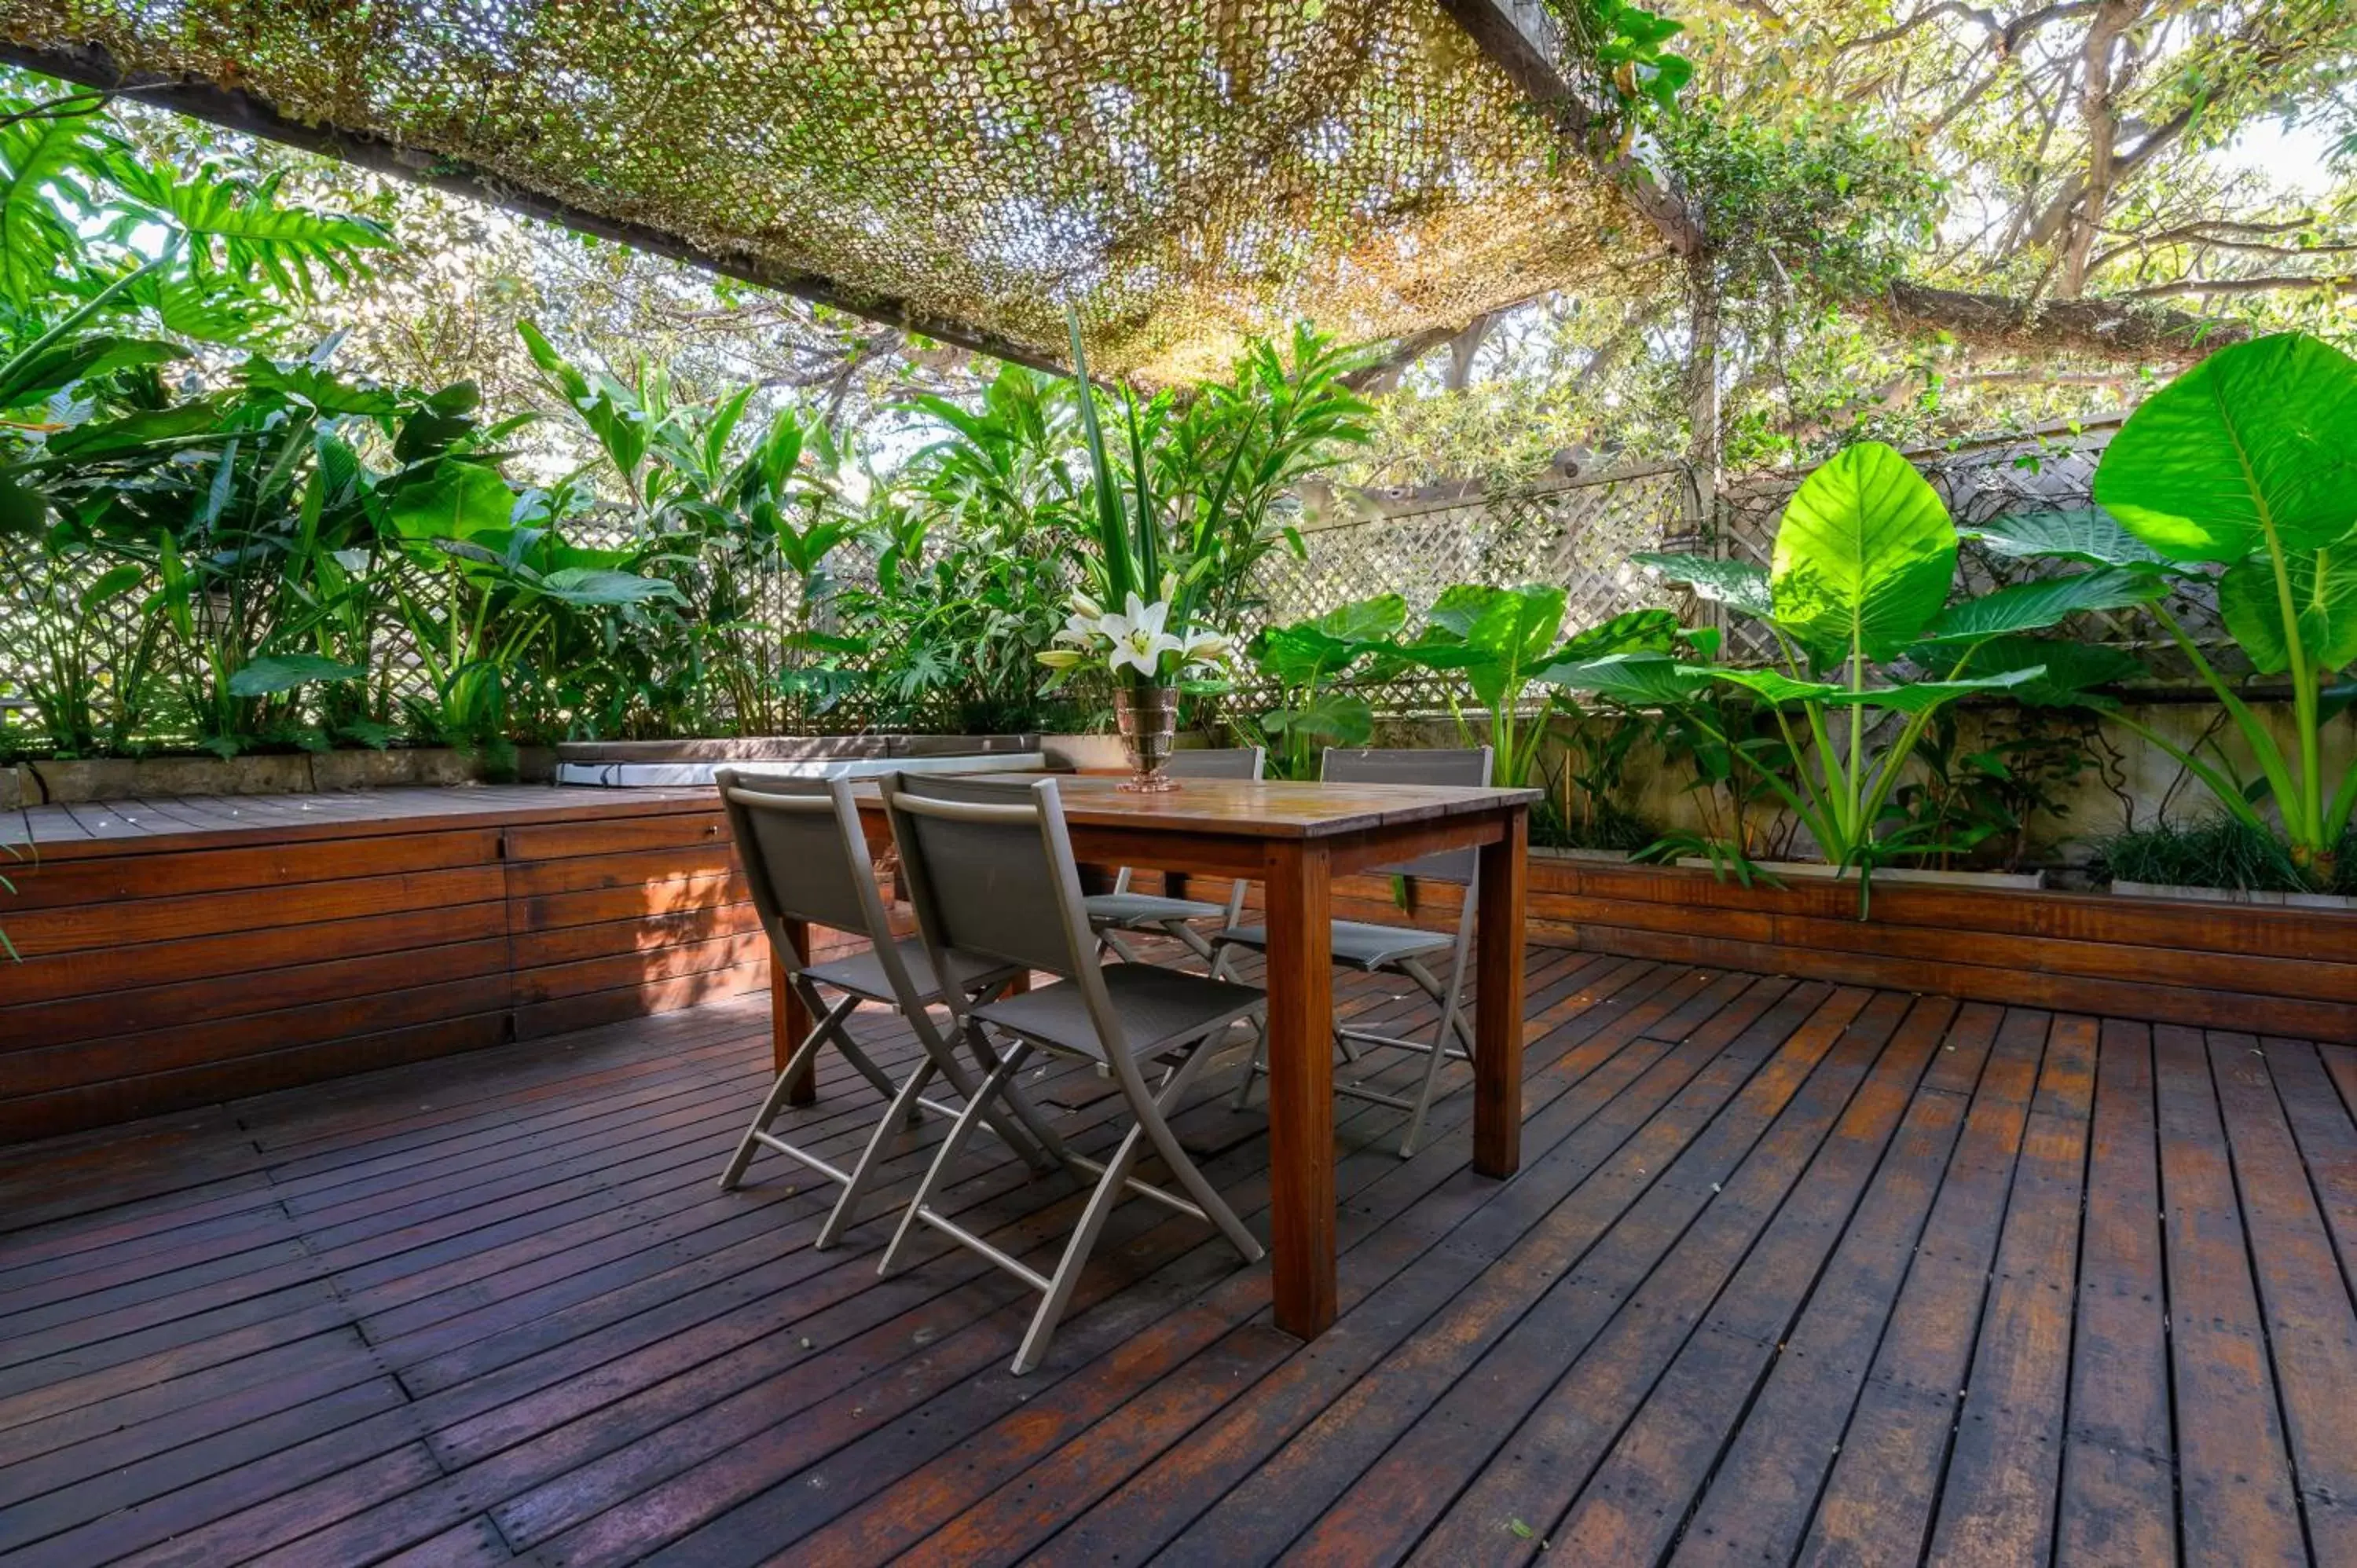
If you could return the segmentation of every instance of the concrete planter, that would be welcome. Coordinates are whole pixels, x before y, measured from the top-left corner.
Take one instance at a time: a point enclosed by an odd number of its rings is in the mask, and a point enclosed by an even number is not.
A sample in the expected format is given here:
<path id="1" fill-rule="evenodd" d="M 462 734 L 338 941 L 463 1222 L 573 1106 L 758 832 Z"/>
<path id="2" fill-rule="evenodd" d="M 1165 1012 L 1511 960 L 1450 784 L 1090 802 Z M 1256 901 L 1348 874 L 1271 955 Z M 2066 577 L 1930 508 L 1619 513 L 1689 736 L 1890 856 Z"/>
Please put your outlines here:
<path id="1" fill-rule="evenodd" d="M 2319 893 L 2221 888 L 2142 883 L 2115 879 L 2110 886 L 2111 894 L 2120 897 L 2281 908 L 2357 911 L 2357 897 Z"/>
<path id="2" fill-rule="evenodd" d="M 1998 890 L 2035 891 L 2047 886 L 2046 872 L 2013 873 L 1886 867 L 1874 871 L 1872 880 L 1876 885 L 1900 884 Z M 1856 877 L 1855 868 L 1840 873 L 1832 865 L 1817 862 L 1769 861 L 1753 863 L 1759 871 L 1781 880 L 1796 878 L 1834 880 Z M 1702 856 L 1680 857 L 1675 864 L 1683 867 L 1710 870 L 1712 862 Z"/>
<path id="3" fill-rule="evenodd" d="M 478 781 L 483 776 L 480 758 L 470 753 L 447 748 L 418 748 L 381 751 L 357 750 L 317 754 L 261 755 L 225 758 L 189 756 L 27 762 L 5 771 L 0 803 L 13 791 L 16 805 L 193 796 L 274 795 L 375 788 L 453 785 Z"/>

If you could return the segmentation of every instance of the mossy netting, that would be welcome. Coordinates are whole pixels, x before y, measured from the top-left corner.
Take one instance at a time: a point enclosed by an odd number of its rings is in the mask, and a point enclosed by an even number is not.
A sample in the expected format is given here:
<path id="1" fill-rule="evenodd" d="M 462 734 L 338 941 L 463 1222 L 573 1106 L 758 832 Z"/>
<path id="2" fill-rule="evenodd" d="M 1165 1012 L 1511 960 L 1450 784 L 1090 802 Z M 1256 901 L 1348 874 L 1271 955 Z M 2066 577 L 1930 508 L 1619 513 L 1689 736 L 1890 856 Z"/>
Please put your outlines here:
<path id="1" fill-rule="evenodd" d="M 1655 248 L 1620 199 L 1433 0 L 0 0 L 0 31 L 28 59 L 99 47 L 127 78 L 159 73 L 246 93 L 286 121 L 390 142 L 421 167 L 441 158 L 544 201 L 672 236 L 757 278 L 826 281 L 845 302 L 904 319 L 956 323 L 1047 361 L 1064 359 L 1063 304 L 1082 306 L 1092 360 L 1103 370 L 1164 384 L 1222 372 L 1245 338 L 1306 317 L 1353 341 L 1450 327 L 1552 288 L 1574 287 Z"/>

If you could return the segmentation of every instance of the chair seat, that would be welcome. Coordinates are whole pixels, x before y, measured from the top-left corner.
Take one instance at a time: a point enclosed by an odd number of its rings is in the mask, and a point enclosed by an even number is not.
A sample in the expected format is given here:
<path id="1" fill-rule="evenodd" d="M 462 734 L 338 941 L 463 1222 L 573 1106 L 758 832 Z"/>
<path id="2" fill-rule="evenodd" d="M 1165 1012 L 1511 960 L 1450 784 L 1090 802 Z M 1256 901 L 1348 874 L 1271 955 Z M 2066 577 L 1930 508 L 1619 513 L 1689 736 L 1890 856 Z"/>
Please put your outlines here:
<path id="1" fill-rule="evenodd" d="M 1406 927 L 1337 920 L 1331 922 L 1330 946 L 1333 961 L 1372 972 L 1400 961 L 1454 947 L 1454 936 Z M 1268 940 L 1265 926 L 1228 928 L 1213 937 L 1214 943 L 1237 945 L 1265 950 Z"/>
<path id="2" fill-rule="evenodd" d="M 847 956 L 807 966 L 804 972 L 814 982 L 870 1000 L 898 1005 L 891 983 L 872 947 Z M 931 1003 L 940 999 L 940 990 L 929 955 L 920 939 L 904 938 L 894 944 L 922 1002 Z M 1013 974 L 1012 967 L 952 954 L 956 978 L 963 992 L 971 992 L 994 977 Z"/>
<path id="3" fill-rule="evenodd" d="M 1085 901 L 1086 913 L 1092 924 L 1123 927 L 1157 927 L 1167 922 L 1225 918 L 1228 912 L 1225 906 L 1196 900 L 1124 892 L 1088 897 Z"/>
<path id="4" fill-rule="evenodd" d="M 1108 965 L 1101 972 L 1114 1010 L 1122 1022 L 1135 1057 L 1149 1056 L 1167 1047 L 1193 1039 L 1252 1014 L 1265 999 L 1257 988 L 1145 963 Z M 1006 996 L 974 1008 L 972 1015 L 1053 1048 L 1102 1062 L 1106 1058 L 1078 983 L 1060 980 L 1039 989 Z"/>

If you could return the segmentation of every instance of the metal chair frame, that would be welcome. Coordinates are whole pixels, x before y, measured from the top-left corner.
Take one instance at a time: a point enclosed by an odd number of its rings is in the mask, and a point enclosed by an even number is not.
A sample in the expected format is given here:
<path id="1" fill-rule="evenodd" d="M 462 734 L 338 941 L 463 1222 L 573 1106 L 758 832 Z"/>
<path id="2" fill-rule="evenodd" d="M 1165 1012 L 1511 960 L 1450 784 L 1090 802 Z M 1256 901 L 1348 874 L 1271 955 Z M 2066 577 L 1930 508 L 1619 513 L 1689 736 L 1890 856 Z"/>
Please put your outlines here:
<path id="1" fill-rule="evenodd" d="M 1444 983 L 1418 954 L 1397 957 L 1366 967 L 1366 972 L 1397 972 L 1409 978 L 1439 1006 L 1437 1020 L 1429 1039 L 1336 1025 L 1333 1036 L 1347 1061 L 1359 1062 L 1361 1047 L 1371 1047 L 1423 1054 L 1427 1064 L 1413 1096 L 1395 1095 L 1337 1079 L 1335 1092 L 1411 1112 L 1399 1152 L 1404 1159 L 1414 1154 L 1436 1095 L 1440 1070 L 1448 1061 L 1472 1062 L 1476 1038 L 1461 1003 L 1477 916 L 1476 880 L 1470 852 L 1450 850 L 1400 867 L 1375 868 L 1415 881 L 1444 882 L 1463 888 L 1462 905 L 1451 945 L 1449 976 Z M 1434 758 L 1432 751 L 1340 751 L 1329 747 L 1321 759 L 1321 782 L 1373 782 L 1377 779 L 1347 778 L 1351 760 L 1375 758 L 1411 765 L 1415 757 Z M 1236 1110 L 1245 1108 L 1256 1078 L 1265 1071 L 1265 1035 L 1256 1044 L 1231 1101 Z M 1490 746 L 1478 747 L 1480 783 L 1486 786 L 1491 775 L 1492 755 Z M 1436 754 L 1454 759 L 1470 760 L 1471 750 Z M 1335 778 L 1336 757 L 1344 758 L 1345 778 Z M 1222 951 L 1242 944 L 1221 941 Z"/>
<path id="2" fill-rule="evenodd" d="M 964 1064 L 932 1019 L 930 1005 L 961 991 L 945 982 L 929 993 L 909 971 L 876 884 L 849 780 L 766 778 L 724 768 L 716 774 L 750 890 L 777 964 L 815 1023 L 780 1071 L 721 1175 L 721 1189 L 736 1190 L 753 1158 L 764 1148 L 781 1154 L 843 1187 L 813 1243 L 820 1251 L 832 1247 L 856 1219 L 896 1127 L 917 1124 L 925 1110 L 953 1119 L 973 1104 L 982 1078 L 1000 1065 L 986 1040 L 977 1040 L 979 1077 Z M 885 1098 L 888 1107 L 848 1171 L 771 1131 L 796 1082 L 830 1044 Z M 753 812 L 833 820 L 828 843 L 840 849 L 856 904 L 857 928 L 835 924 L 850 910 L 799 908 L 781 890 L 755 830 Z M 809 965 L 783 929 L 788 918 L 834 927 L 867 938 L 889 993 L 845 983 L 825 965 Z M 863 1000 L 892 1006 L 908 1021 L 920 1045 L 920 1058 L 904 1081 L 896 1085 L 853 1035 L 848 1022 Z M 988 1125 L 1035 1168 L 1054 1169 L 1053 1138 L 1018 1092 L 1009 1094 L 1015 1122 L 989 1112 Z M 981 994 L 996 993 L 1018 972 L 1002 967 L 970 972 L 969 987 Z M 945 1079 L 963 1103 L 953 1105 L 924 1096 L 936 1076 Z M 829 1004 L 820 985 L 840 990 L 840 999 Z M 937 981 L 956 972 L 935 965 Z"/>
<path id="3" fill-rule="evenodd" d="M 1125 962 L 1140 962 L 1138 955 L 1120 938 L 1123 931 L 1172 936 L 1188 947 L 1204 962 L 1212 978 L 1227 979 L 1228 950 L 1215 946 L 1192 922 L 1216 918 L 1225 929 L 1240 921 L 1250 879 L 1232 880 L 1224 908 L 1210 901 L 1172 897 L 1156 900 L 1167 908 L 1158 912 L 1121 915 L 1107 913 L 1105 896 L 1092 896 L 1088 901 L 1091 928 L 1100 941 Z M 1173 753 L 1168 771 L 1175 777 L 1259 780 L 1265 776 L 1265 748 L 1252 746 L 1229 748 L 1194 748 Z M 1117 870 L 1112 898 L 1128 897 L 1133 869 L 1125 865 Z"/>
<path id="4" fill-rule="evenodd" d="M 1057 915 L 1057 931 L 1039 940 L 1063 948 L 1065 957 L 1033 950 L 1021 959 L 1077 988 L 1102 1056 L 1088 1055 L 1002 1020 L 977 1015 L 989 1005 L 968 997 L 947 1003 L 961 1029 L 980 1036 L 985 1023 L 1006 1032 L 1012 1041 L 944 1140 L 878 1266 L 887 1274 L 901 1262 L 920 1224 L 942 1231 L 1043 1294 L 1011 1367 L 1019 1376 L 1041 1361 L 1094 1244 L 1120 1197 L 1134 1192 L 1214 1226 L 1249 1263 L 1264 1255 L 1261 1245 L 1196 1166 L 1166 1121 L 1230 1026 L 1265 1010 L 1256 992 L 1232 1007 L 1215 1005 L 1180 1033 L 1141 1043 L 1163 1071 L 1150 1085 L 1100 963 L 1054 779 L 1022 785 L 977 779 L 924 780 L 896 775 L 883 785 L 920 933 L 938 965 L 952 949 L 942 905 L 945 881 L 974 868 L 933 863 L 910 819 L 928 819 L 1005 830 L 1006 843 L 1022 845 L 1038 859 L 1026 870 L 1046 879 Z M 1110 1070 L 1134 1122 L 1109 1161 L 1098 1162 L 1054 1143 L 1050 1152 L 1095 1184 L 1053 1274 L 1045 1275 L 933 1208 L 930 1202 L 992 1100 L 1011 1090 L 1017 1074 L 1036 1051 L 1084 1060 Z M 1159 1155 L 1182 1191 L 1155 1186 L 1130 1174 L 1149 1145 Z M 1167 969 L 1160 973 L 1217 991 L 1204 1000 L 1222 1004 L 1251 989 Z M 974 950 L 976 942 L 959 936 L 960 950 Z"/>

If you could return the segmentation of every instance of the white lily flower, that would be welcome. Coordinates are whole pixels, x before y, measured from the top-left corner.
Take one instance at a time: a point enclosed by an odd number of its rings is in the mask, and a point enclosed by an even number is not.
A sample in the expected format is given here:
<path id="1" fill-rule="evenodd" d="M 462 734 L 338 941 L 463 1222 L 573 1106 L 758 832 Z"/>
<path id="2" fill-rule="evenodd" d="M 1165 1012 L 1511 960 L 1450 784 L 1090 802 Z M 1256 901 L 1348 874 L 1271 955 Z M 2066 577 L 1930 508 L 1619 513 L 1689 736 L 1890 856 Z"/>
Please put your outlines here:
<path id="1" fill-rule="evenodd" d="M 1182 661 L 1187 664 L 1213 663 L 1224 660 L 1232 651 L 1232 645 L 1228 638 L 1218 632 L 1198 628 L 1188 630 L 1182 644 Z"/>
<path id="2" fill-rule="evenodd" d="M 1098 628 L 1114 642 L 1111 667 L 1117 671 L 1127 665 L 1150 681 L 1158 677 L 1164 654 L 1182 650 L 1181 641 L 1163 629 L 1170 607 L 1166 600 L 1146 606 L 1134 591 L 1127 596 L 1123 615 L 1106 615 Z"/>
<path id="3" fill-rule="evenodd" d="M 1083 649 L 1090 647 L 1093 639 L 1102 635 L 1102 611 L 1092 616 L 1076 611 L 1069 617 L 1064 626 L 1052 639 L 1055 643 Z"/>

